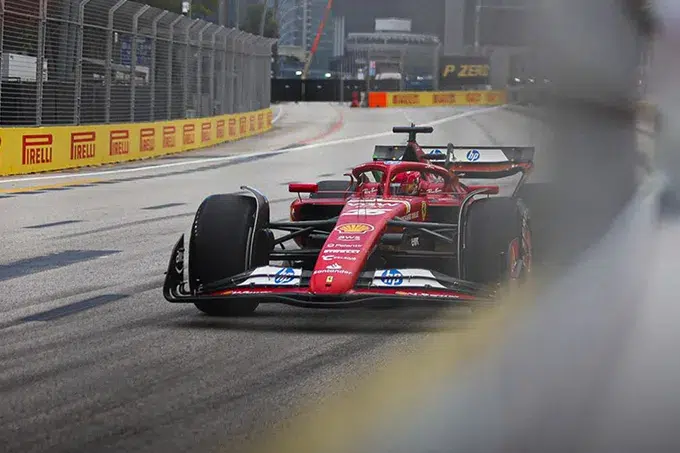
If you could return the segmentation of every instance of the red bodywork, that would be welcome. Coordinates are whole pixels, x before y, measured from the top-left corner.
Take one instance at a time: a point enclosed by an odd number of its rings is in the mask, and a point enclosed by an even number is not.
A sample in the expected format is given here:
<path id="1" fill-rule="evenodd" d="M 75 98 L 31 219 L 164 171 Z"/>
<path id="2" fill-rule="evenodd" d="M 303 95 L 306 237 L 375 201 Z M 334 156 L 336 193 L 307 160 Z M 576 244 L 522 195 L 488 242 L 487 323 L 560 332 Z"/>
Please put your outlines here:
<path id="1" fill-rule="evenodd" d="M 395 270 L 366 265 L 376 250 L 384 244 L 383 239 L 391 233 L 399 234 L 419 223 L 426 222 L 422 228 L 460 225 L 459 208 L 474 202 L 473 196 L 498 194 L 499 185 L 470 186 L 459 180 L 467 174 L 529 172 L 533 169 L 532 159 L 509 158 L 497 163 L 493 159 L 471 162 L 456 159 L 445 166 L 432 164 L 423 150 L 413 139 L 407 142 L 413 152 L 409 160 L 377 160 L 357 166 L 348 175 L 348 190 L 306 198 L 301 198 L 300 193 L 321 194 L 317 183 L 291 183 L 288 190 L 299 194 L 290 207 L 290 222 L 270 222 L 270 228 L 298 226 L 300 230 L 317 228 L 309 225 L 326 222 L 327 234 L 316 240 L 309 234 L 290 235 L 302 251 L 309 250 L 307 265 L 302 268 L 259 267 L 263 273 L 247 272 L 238 277 L 242 283 L 235 282 L 197 295 L 179 295 L 173 288 L 179 285 L 179 275 L 173 275 L 166 284 L 166 299 L 171 301 L 220 300 L 235 298 L 249 298 L 264 302 L 275 302 L 308 307 L 328 307 L 341 308 L 365 301 L 394 298 L 404 300 L 441 302 L 486 299 L 487 290 L 451 276 L 443 285 L 431 271 L 409 258 L 409 267 L 421 274 L 403 277 L 403 284 L 365 284 L 366 280 L 380 280 L 376 273 Z M 460 239 L 443 246 L 459 253 Z M 287 261 L 282 251 L 277 259 L 272 253 L 270 261 Z M 294 274 L 298 280 L 296 284 L 291 283 Z M 168 274 L 174 274 L 172 262 Z M 254 278 L 258 283 L 247 283 Z M 441 213 L 449 216 L 442 220 Z"/>

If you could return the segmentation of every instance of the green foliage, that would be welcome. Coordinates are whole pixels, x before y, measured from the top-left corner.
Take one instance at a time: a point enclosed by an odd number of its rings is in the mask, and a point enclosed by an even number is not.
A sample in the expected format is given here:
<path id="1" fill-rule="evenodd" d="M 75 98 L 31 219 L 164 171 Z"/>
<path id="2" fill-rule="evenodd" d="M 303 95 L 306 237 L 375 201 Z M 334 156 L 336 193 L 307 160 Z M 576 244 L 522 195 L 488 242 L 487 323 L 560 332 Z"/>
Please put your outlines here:
<path id="1" fill-rule="evenodd" d="M 241 25 L 242 30 L 252 34 L 259 35 L 261 26 L 262 15 L 264 6 L 261 2 L 257 4 L 250 5 L 247 10 L 245 19 Z M 268 8 L 265 19 L 264 36 L 268 38 L 278 38 L 278 24 L 275 18 L 273 9 Z"/>

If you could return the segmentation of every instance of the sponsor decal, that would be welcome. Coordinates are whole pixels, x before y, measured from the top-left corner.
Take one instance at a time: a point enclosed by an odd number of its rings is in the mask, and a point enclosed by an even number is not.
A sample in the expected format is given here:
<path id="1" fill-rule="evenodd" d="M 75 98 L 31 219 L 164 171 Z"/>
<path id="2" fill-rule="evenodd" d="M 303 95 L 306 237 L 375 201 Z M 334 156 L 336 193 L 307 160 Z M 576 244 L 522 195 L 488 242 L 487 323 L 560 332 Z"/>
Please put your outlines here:
<path id="1" fill-rule="evenodd" d="M 419 241 L 419 237 L 412 237 L 410 240 L 411 247 L 417 247 L 420 245 Z"/>
<path id="2" fill-rule="evenodd" d="M 466 157 L 467 160 L 473 162 L 478 161 L 480 157 L 480 153 L 478 150 L 474 149 L 467 152 Z"/>
<path id="3" fill-rule="evenodd" d="M 389 286 L 398 286 L 402 285 L 404 280 L 402 272 L 396 269 L 387 269 L 382 272 L 381 278 L 381 282 Z"/>
<path id="4" fill-rule="evenodd" d="M 415 211 L 415 212 L 408 214 L 402 217 L 405 220 L 409 221 L 417 219 L 419 216 L 419 212 Z"/>
<path id="5" fill-rule="evenodd" d="M 130 148 L 130 137 L 129 130 L 112 130 L 110 133 L 110 147 L 109 152 L 110 156 L 126 155 L 129 154 Z"/>
<path id="6" fill-rule="evenodd" d="M 441 149 L 435 149 L 428 154 L 433 155 L 442 155 L 443 153 Z"/>
<path id="7" fill-rule="evenodd" d="M 339 241 L 350 242 L 357 242 L 361 241 L 361 237 L 360 236 L 352 235 L 340 235 L 335 238 Z"/>
<path id="8" fill-rule="evenodd" d="M 296 277 L 294 269 L 290 268 L 281 268 L 275 275 L 274 282 L 277 284 L 284 284 L 292 282 Z"/>
<path id="9" fill-rule="evenodd" d="M 239 118 L 239 131 L 241 135 L 243 135 L 247 133 L 247 118 L 244 116 Z"/>
<path id="10" fill-rule="evenodd" d="M 350 200 L 346 203 L 348 206 L 363 207 L 377 207 L 375 208 L 396 207 L 402 205 L 406 206 L 408 212 L 410 212 L 411 207 L 411 203 L 406 200 L 388 200 L 380 198 L 377 198 L 372 200 Z M 377 191 L 377 188 L 374 189 Z"/>
<path id="11" fill-rule="evenodd" d="M 140 130 L 140 148 L 141 152 L 153 152 L 155 149 L 155 128 L 144 128 Z"/>
<path id="12" fill-rule="evenodd" d="M 257 294 L 261 294 L 269 292 L 271 292 L 265 289 L 256 291 L 250 290 L 240 290 L 236 289 L 238 290 L 233 290 L 226 292 L 220 294 L 225 295 L 244 295 Z"/>
<path id="13" fill-rule="evenodd" d="M 264 115 L 263 113 L 259 113 L 257 116 L 257 129 L 259 130 L 263 130 L 264 128 Z"/>
<path id="14" fill-rule="evenodd" d="M 363 244 L 353 244 L 335 243 L 325 244 L 325 248 L 329 249 L 346 248 L 361 248 Z M 355 240 L 357 240 L 361 239 L 359 237 L 355 237 L 358 238 Z"/>
<path id="15" fill-rule="evenodd" d="M 254 115 L 249 115 L 249 131 L 252 132 L 256 132 L 256 116 Z"/>
<path id="16" fill-rule="evenodd" d="M 420 94 L 394 94 L 392 97 L 392 104 L 397 105 L 418 105 L 420 102 Z"/>
<path id="17" fill-rule="evenodd" d="M 222 120 L 217 120 L 216 125 L 216 135 L 218 139 L 222 139 L 225 138 L 225 120 L 221 119 Z"/>
<path id="18" fill-rule="evenodd" d="M 343 269 L 341 268 L 343 267 L 336 263 L 329 265 L 325 268 L 327 269 L 338 270 Z"/>
<path id="19" fill-rule="evenodd" d="M 329 255 L 324 255 L 320 258 L 324 261 L 332 261 L 336 260 L 351 261 L 357 261 L 356 257 L 343 256 Z"/>
<path id="20" fill-rule="evenodd" d="M 186 145 L 194 144 L 195 142 L 195 125 L 193 124 L 185 124 L 183 127 L 183 144 Z"/>
<path id="21" fill-rule="evenodd" d="M 439 293 L 435 294 L 422 292 L 408 291 L 396 291 L 394 294 L 398 296 L 419 297 L 433 297 L 446 298 L 459 299 L 460 296 L 453 294 Z"/>
<path id="22" fill-rule="evenodd" d="M 70 160 L 78 160 L 94 158 L 96 153 L 96 131 L 89 131 L 87 132 L 79 132 L 71 133 L 71 143 Z"/>
<path id="23" fill-rule="evenodd" d="M 22 165 L 31 165 L 52 163 L 53 154 L 53 134 L 37 134 L 35 135 L 24 135 L 22 138 Z"/>
<path id="24" fill-rule="evenodd" d="M 162 134 L 163 134 L 163 149 L 172 148 L 176 146 L 176 126 L 164 126 Z"/>
<path id="25" fill-rule="evenodd" d="M 341 233 L 354 234 L 352 235 L 360 234 L 364 234 L 371 231 L 374 231 L 375 228 L 372 225 L 364 223 L 349 223 L 336 226 L 335 230 Z"/>
<path id="26" fill-rule="evenodd" d="M 211 140 L 212 130 L 212 123 L 210 122 L 205 122 L 201 124 L 201 139 L 202 143 L 207 142 Z"/>
<path id="27" fill-rule="evenodd" d="M 334 249 L 330 250 L 324 250 L 321 259 L 325 261 L 337 260 L 356 261 L 357 259 L 356 257 L 346 256 L 349 255 L 356 255 L 361 253 L 361 251 L 355 249 L 351 250 L 343 249 Z"/>
<path id="28" fill-rule="evenodd" d="M 421 207 L 421 219 L 424 221 L 426 219 L 427 215 L 427 204 L 426 202 L 422 202 Z"/>
<path id="29" fill-rule="evenodd" d="M 352 272 L 341 269 L 326 269 L 322 270 L 318 270 L 313 273 L 317 274 L 335 274 L 352 275 Z"/>
<path id="30" fill-rule="evenodd" d="M 237 136 L 237 122 L 235 118 L 230 118 L 228 121 L 228 133 L 229 137 L 233 137 L 232 138 Z"/>
<path id="31" fill-rule="evenodd" d="M 390 209 L 372 208 L 360 208 L 356 209 L 351 209 L 343 212 L 339 216 L 357 216 L 361 215 L 366 216 L 378 216 L 383 215 L 390 212 Z"/>
<path id="32" fill-rule="evenodd" d="M 477 104 L 481 103 L 482 97 L 481 93 L 472 92 L 467 94 L 466 95 L 466 101 L 470 104 Z"/>
<path id="33" fill-rule="evenodd" d="M 455 93 L 437 93 L 433 95 L 433 105 L 445 105 L 456 104 L 456 99 L 457 97 Z"/>

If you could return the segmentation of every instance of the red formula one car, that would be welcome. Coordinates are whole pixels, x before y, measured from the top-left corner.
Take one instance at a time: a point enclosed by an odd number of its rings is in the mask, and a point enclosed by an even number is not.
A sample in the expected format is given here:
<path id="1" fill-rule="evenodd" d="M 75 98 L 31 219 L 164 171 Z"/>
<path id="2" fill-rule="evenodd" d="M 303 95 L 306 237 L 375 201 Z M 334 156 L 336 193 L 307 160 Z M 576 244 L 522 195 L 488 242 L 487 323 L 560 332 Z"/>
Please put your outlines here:
<path id="1" fill-rule="evenodd" d="M 519 175 L 518 189 L 533 168 L 534 149 L 530 147 L 459 147 L 449 144 L 444 152 L 434 147 L 420 147 L 416 141 L 416 133 L 432 133 L 432 127 L 412 127 L 393 128 L 394 133 L 409 133 L 407 145 L 393 146 L 376 146 L 373 161 L 357 166 L 348 175 L 348 180 L 289 184 L 289 191 L 299 195 L 290 205 L 290 221 L 272 222 L 267 198 L 255 189 L 243 186 L 244 193 L 211 195 L 198 208 L 187 245 L 183 234 L 173 249 L 164 285 L 164 297 L 171 302 L 191 302 L 207 314 L 221 316 L 240 315 L 253 312 L 260 303 L 273 302 L 305 307 L 335 308 L 383 302 L 450 303 L 494 299 L 503 283 L 523 281 L 530 272 L 532 251 L 529 213 L 514 191 L 510 196 L 498 196 L 499 185 L 465 185 L 460 179 L 495 179 Z M 274 230 L 284 232 L 277 237 Z"/>

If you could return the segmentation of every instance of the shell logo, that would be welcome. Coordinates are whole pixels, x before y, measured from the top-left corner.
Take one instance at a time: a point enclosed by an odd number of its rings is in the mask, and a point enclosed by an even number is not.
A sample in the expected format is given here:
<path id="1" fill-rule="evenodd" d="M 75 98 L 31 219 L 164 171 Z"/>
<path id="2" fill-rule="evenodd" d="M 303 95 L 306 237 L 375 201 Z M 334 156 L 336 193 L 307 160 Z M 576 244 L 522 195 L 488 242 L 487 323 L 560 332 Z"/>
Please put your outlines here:
<path id="1" fill-rule="evenodd" d="M 343 233 L 347 233 L 362 234 L 374 230 L 374 227 L 371 225 L 363 223 L 350 223 L 344 224 L 336 227 L 336 231 Z"/>

